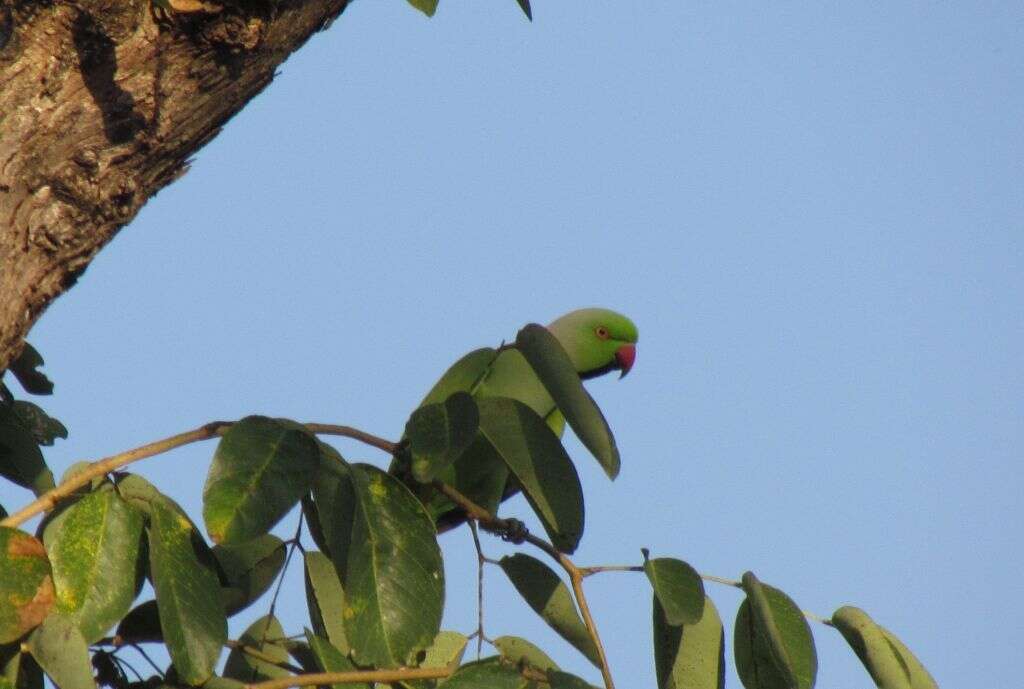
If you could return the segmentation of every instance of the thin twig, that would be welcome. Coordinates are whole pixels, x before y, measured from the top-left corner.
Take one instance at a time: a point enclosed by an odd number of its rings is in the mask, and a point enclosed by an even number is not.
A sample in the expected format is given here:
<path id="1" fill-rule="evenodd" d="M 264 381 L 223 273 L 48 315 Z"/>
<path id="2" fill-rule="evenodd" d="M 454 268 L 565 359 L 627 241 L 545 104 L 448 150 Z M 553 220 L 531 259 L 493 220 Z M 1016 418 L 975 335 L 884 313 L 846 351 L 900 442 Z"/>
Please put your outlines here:
<path id="1" fill-rule="evenodd" d="M 700 577 L 704 580 L 720 584 L 737 588 L 742 588 L 742 583 L 738 581 L 713 575 L 700 573 Z"/>
<path id="2" fill-rule="evenodd" d="M 551 544 L 529 533 L 520 521 L 509 519 L 502 519 L 495 516 L 452 487 L 439 481 L 433 481 L 432 486 L 464 510 L 469 518 L 478 521 L 484 529 L 501 534 L 505 538 L 515 543 L 527 542 L 542 550 L 559 563 L 569 576 L 577 603 L 585 625 L 597 651 L 601 671 L 606 689 L 615 689 L 606 654 L 582 588 L 583 575 L 580 569 L 565 555 L 559 551 Z"/>
<path id="3" fill-rule="evenodd" d="M 390 454 L 395 454 L 398 444 L 359 430 L 349 426 L 317 423 L 305 423 L 307 429 L 316 434 L 323 435 L 334 435 L 352 438 L 364 443 L 382 450 Z"/>
<path id="4" fill-rule="evenodd" d="M 209 439 L 219 435 L 231 422 L 216 421 L 186 432 L 93 462 L 86 468 L 15 513 L 0 521 L 0 526 L 16 527 L 36 515 L 53 509 L 59 501 L 72 495 L 78 488 L 87 484 L 93 479 L 102 476 L 128 464 L 192 443 Z"/>
<path id="5" fill-rule="evenodd" d="M 476 521 L 469 519 L 468 524 L 472 537 L 477 556 L 477 587 L 478 623 L 476 635 L 477 639 L 477 660 L 481 658 L 483 641 L 485 640 L 484 621 L 483 594 L 484 566 L 486 559 L 483 553 L 478 533 Z"/>
<path id="6" fill-rule="evenodd" d="M 376 682 L 385 683 L 421 679 L 440 679 L 448 677 L 454 672 L 452 668 L 406 668 L 404 669 L 362 671 L 312 673 L 280 678 L 244 685 L 246 689 L 286 689 L 293 687 L 350 683 L 369 683 Z"/>
<path id="7" fill-rule="evenodd" d="M 17 527 L 34 516 L 53 509 L 60 501 L 69 497 L 79 488 L 98 478 L 129 464 L 189 444 L 210 439 L 222 435 L 235 422 L 215 421 L 195 429 L 96 461 L 60 485 L 48 491 L 31 503 L 0 521 L 0 526 Z M 327 424 L 312 423 L 304 425 L 313 434 L 335 435 L 349 437 L 393 454 L 397 448 L 397 444 L 348 426 Z"/>
<path id="8" fill-rule="evenodd" d="M 600 573 L 607 572 L 644 572 L 643 566 L 623 565 L 602 565 L 600 566 L 591 566 L 579 568 L 581 573 L 584 578 Z"/>
<path id="9" fill-rule="evenodd" d="M 163 671 L 149 656 L 141 647 L 139 644 L 132 643 L 130 646 L 145 659 L 161 678 L 165 676 Z"/>

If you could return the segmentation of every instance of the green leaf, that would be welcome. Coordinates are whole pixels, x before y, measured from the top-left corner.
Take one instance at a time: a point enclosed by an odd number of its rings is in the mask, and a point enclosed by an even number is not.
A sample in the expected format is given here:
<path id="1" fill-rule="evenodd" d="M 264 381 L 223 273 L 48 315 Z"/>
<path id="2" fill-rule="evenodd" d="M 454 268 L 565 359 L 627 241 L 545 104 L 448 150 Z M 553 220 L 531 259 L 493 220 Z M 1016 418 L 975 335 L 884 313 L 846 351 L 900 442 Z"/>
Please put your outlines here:
<path id="1" fill-rule="evenodd" d="M 741 680 L 747 689 L 809 689 L 814 686 L 817 669 L 817 658 L 812 636 L 806 621 L 798 606 L 783 592 L 773 587 L 761 584 L 750 571 L 742 576 L 743 588 L 747 595 L 738 612 L 734 632 L 735 660 Z"/>
<path id="2" fill-rule="evenodd" d="M 409 4 L 422 12 L 429 17 L 433 16 L 436 10 L 438 4 L 438 0 L 408 0 Z"/>
<path id="3" fill-rule="evenodd" d="M 317 635 L 311 633 L 307 629 L 307 640 L 320 672 L 352 672 L 358 669 L 347 656 L 325 639 Z M 332 689 L 372 689 L 371 683 L 348 683 L 332 685 Z"/>
<path id="4" fill-rule="evenodd" d="M 547 673 L 548 682 L 550 683 L 551 689 L 598 689 L 581 678 L 566 672 L 554 670 Z"/>
<path id="5" fill-rule="evenodd" d="M 350 650 L 343 622 L 345 604 L 344 593 L 336 568 L 330 559 L 322 553 L 315 551 L 307 551 L 304 556 L 306 593 L 311 622 L 316 634 L 327 639 L 344 654 L 348 654 Z"/>
<path id="6" fill-rule="evenodd" d="M 159 608 L 162 633 L 175 668 L 180 678 L 188 684 L 201 684 L 211 676 L 227 636 L 227 625 L 214 558 L 192 524 L 172 500 L 165 498 L 151 500 L 148 533 L 151 574 Z"/>
<path id="7" fill-rule="evenodd" d="M 319 454 L 315 440 L 309 433 L 289 427 L 283 423 L 266 417 L 249 416 L 231 426 L 220 441 L 210 468 L 203 494 L 203 514 L 209 535 L 217 543 L 240 543 L 264 534 L 286 514 L 311 487 L 312 478 L 319 464 Z"/>
<path id="8" fill-rule="evenodd" d="M 448 689 L 533 689 L 537 686 L 535 682 L 523 677 L 515 666 L 501 661 L 498 656 L 489 657 L 462 666 L 446 680 L 439 684 L 439 688 Z"/>
<path id="9" fill-rule="evenodd" d="M 23 531 L 6 527 L 0 527 L 0 591 L 0 645 L 14 641 L 42 622 L 54 607 L 55 594 L 50 563 L 42 543 Z"/>
<path id="10" fill-rule="evenodd" d="M 438 633 L 435 637 L 433 642 L 426 651 L 423 660 L 419 663 L 419 667 L 432 668 L 447 668 L 457 666 L 461 661 L 468 643 L 468 637 L 458 632 L 446 630 Z"/>
<path id="11" fill-rule="evenodd" d="M 258 619 L 247 628 L 239 639 L 246 649 L 257 652 L 261 657 L 257 657 L 239 648 L 233 648 L 229 654 L 222 673 L 224 677 L 247 683 L 253 683 L 283 677 L 290 675 L 289 671 L 278 665 L 289 662 L 288 652 L 282 644 L 285 634 L 280 622 L 272 616 L 267 615 Z"/>
<path id="12" fill-rule="evenodd" d="M 582 490 L 575 468 L 560 441 L 542 419 L 525 404 L 509 398 L 487 398 L 479 401 L 481 433 L 504 461 L 523 489 L 524 494 L 541 521 L 552 543 L 561 551 L 571 553 L 575 550 L 583 533 L 584 511 Z"/>
<path id="13" fill-rule="evenodd" d="M 614 437 L 600 409 L 586 390 L 568 355 L 553 335 L 545 327 L 531 323 L 518 332 L 516 346 L 527 360 L 577 436 L 598 461 L 609 477 L 613 479 L 618 475 L 620 468 L 620 458 Z"/>
<path id="14" fill-rule="evenodd" d="M 542 650 L 527 640 L 516 636 L 502 636 L 497 638 L 492 642 L 502 658 L 515 665 L 525 665 L 541 671 L 560 670 L 559 666 Z"/>
<path id="15" fill-rule="evenodd" d="M 415 479 L 422 482 L 430 482 L 440 470 L 451 464 L 468 448 L 475 438 L 479 424 L 479 414 L 476 403 L 468 393 L 460 391 L 452 394 L 445 402 L 422 406 L 413 412 L 406 426 L 405 436 L 409 439 L 412 462 L 411 469 Z"/>
<path id="16" fill-rule="evenodd" d="M 518 4 L 528 19 L 532 22 L 532 12 L 530 4 L 530 0 L 517 0 Z"/>
<path id="17" fill-rule="evenodd" d="M 87 643 L 96 642 L 128 612 L 137 593 L 139 558 L 144 522 L 142 514 L 128 504 L 108 484 L 100 490 L 87 494 L 58 513 L 43 529 L 43 541 L 50 556 L 57 599 L 57 609 L 77 625 Z"/>
<path id="18" fill-rule="evenodd" d="M 694 625 L 699 621 L 705 607 L 705 593 L 700 575 L 687 563 L 674 558 L 663 558 L 647 559 L 645 550 L 644 570 L 665 613 L 667 624 L 675 626 L 686 624 Z"/>
<path id="19" fill-rule="evenodd" d="M 346 463 L 337 451 L 325 444 L 321 444 L 321 458 L 319 469 L 314 478 L 312 495 L 316 519 L 310 522 L 316 524 L 322 539 L 321 548 L 332 560 L 344 585 L 357 503 L 350 465 Z"/>
<path id="20" fill-rule="evenodd" d="M 917 658 L 890 632 L 877 624 L 863 610 L 850 606 L 844 606 L 835 611 L 832 617 L 833 623 L 857 654 L 879 689 L 937 689 L 937 684 Z"/>
<path id="21" fill-rule="evenodd" d="M 886 639 L 906 665 L 908 670 L 912 689 L 939 689 L 934 679 L 924 666 L 919 660 L 902 641 L 886 629 L 880 627 L 884 634 Z"/>
<path id="22" fill-rule="evenodd" d="M 443 564 L 433 524 L 423 507 L 398 479 L 372 466 L 357 465 L 350 468 L 357 507 L 344 581 L 346 596 L 345 629 L 356 663 L 381 667 L 395 667 L 410 663 L 418 652 L 428 647 L 439 630 L 444 598 Z"/>
<path id="23" fill-rule="evenodd" d="M 498 356 L 499 352 L 492 348 L 480 348 L 465 355 L 457 361 L 447 370 L 422 401 L 420 406 L 443 402 L 457 392 L 466 392 L 472 394 L 476 388 L 485 377 Z"/>
<path id="24" fill-rule="evenodd" d="M 262 596 L 272 585 L 283 567 L 286 556 L 286 546 L 281 539 L 271 534 L 265 534 L 250 541 L 236 545 L 219 544 L 214 547 L 211 552 L 220 566 L 226 581 L 222 589 L 222 596 L 226 613 L 230 616 L 242 611 Z"/>
<path id="25" fill-rule="evenodd" d="M 22 350 L 18 357 L 10 363 L 9 368 L 26 392 L 38 395 L 50 395 L 53 391 L 53 384 L 46 375 L 37 369 L 45 363 L 40 354 L 29 343 L 25 342 Z"/>
<path id="26" fill-rule="evenodd" d="M 18 400 L 12 403 L 12 409 L 23 425 L 32 435 L 37 444 L 45 446 L 52 446 L 56 438 L 68 438 L 68 432 L 65 426 L 59 421 L 51 417 L 38 406 L 30 402 Z"/>
<path id="27" fill-rule="evenodd" d="M 158 604 L 156 600 L 149 600 L 133 608 L 120 622 L 115 632 L 116 636 L 121 638 L 124 643 L 163 642 L 163 633 L 161 627 Z"/>
<path id="28" fill-rule="evenodd" d="M 576 648 L 596 666 L 601 667 L 597 650 L 578 612 L 569 589 L 548 566 L 539 560 L 523 553 L 502 557 L 499 564 L 517 590 L 535 612 L 562 637 Z"/>
<path id="29" fill-rule="evenodd" d="M 55 486 L 53 475 L 47 467 L 37 443 L 30 430 L 26 428 L 11 406 L 0 404 L 0 475 L 21 486 L 32 490 L 35 495 L 41 495 Z"/>
<path id="30" fill-rule="evenodd" d="M 723 689 L 725 685 L 724 632 L 720 617 L 711 599 L 705 595 L 702 613 L 695 624 L 673 625 L 668 623 L 659 597 L 655 595 L 653 599 L 653 628 L 655 665 L 658 689 Z"/>
<path id="31" fill-rule="evenodd" d="M 30 652 L 36 661 L 57 687 L 64 689 L 96 689 L 87 645 L 75 622 L 58 613 L 49 616 L 29 637 L 26 643 Z"/>

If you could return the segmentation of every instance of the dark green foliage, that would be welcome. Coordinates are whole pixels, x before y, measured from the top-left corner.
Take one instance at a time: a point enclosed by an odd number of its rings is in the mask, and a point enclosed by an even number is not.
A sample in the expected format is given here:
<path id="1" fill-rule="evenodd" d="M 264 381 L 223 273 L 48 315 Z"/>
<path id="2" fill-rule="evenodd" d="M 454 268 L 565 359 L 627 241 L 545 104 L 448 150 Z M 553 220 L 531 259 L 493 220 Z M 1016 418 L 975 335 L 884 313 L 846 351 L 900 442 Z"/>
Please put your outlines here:
<path id="1" fill-rule="evenodd" d="M 468 393 L 459 391 L 453 394 L 442 403 L 434 403 L 422 406 L 415 410 L 407 423 L 406 432 L 412 457 L 411 471 L 416 481 L 429 482 L 443 469 L 458 459 L 474 440 L 480 421 L 477 405 Z"/>
<path id="2" fill-rule="evenodd" d="M 595 457 L 610 478 L 614 479 L 619 473 L 621 461 L 614 437 L 602 413 L 593 399 L 586 390 L 568 355 L 552 334 L 542 326 L 530 323 L 517 334 L 516 346 L 527 360 L 563 414 L 566 421 L 581 441 Z"/>
<path id="3" fill-rule="evenodd" d="M 528 555 L 518 553 L 512 556 L 503 557 L 500 561 L 500 566 L 523 598 L 536 613 L 563 638 L 575 647 L 596 666 L 601 666 L 597 650 L 578 612 L 568 587 L 546 564 Z"/>
<path id="4" fill-rule="evenodd" d="M 747 598 L 741 605 L 737 614 L 734 632 L 735 658 L 741 680 L 748 689 L 811 689 L 814 685 L 817 669 L 816 651 L 809 627 L 799 607 L 783 592 L 773 587 L 761 584 L 750 571 L 743 575 L 742 582 Z"/>
<path id="5" fill-rule="evenodd" d="M 667 623 L 674 626 L 685 624 L 694 625 L 700 620 L 705 604 L 705 596 L 703 584 L 699 574 L 688 564 L 680 560 L 672 558 L 663 558 L 647 559 L 647 552 L 644 551 L 645 560 L 644 569 L 664 612 Z"/>
<path id="6" fill-rule="evenodd" d="M 261 597 L 272 585 L 283 567 L 286 556 L 286 546 L 277 536 L 265 534 L 249 541 L 236 545 L 219 544 L 213 547 L 212 553 L 219 565 L 223 578 L 222 594 L 225 610 L 228 615 L 233 615 L 245 609 Z"/>

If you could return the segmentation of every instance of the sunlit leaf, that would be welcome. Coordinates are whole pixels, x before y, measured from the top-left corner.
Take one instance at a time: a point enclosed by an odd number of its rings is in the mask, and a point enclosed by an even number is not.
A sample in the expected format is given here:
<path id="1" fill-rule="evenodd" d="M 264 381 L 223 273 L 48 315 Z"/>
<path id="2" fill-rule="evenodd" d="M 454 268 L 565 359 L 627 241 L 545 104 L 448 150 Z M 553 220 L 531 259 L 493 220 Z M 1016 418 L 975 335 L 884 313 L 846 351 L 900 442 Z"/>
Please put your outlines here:
<path id="1" fill-rule="evenodd" d="M 516 346 L 530 364 L 577 436 L 598 461 L 609 477 L 613 479 L 618 475 L 620 468 L 620 457 L 612 432 L 598 406 L 586 390 L 568 355 L 555 337 L 545 327 L 531 323 L 518 332 Z"/>
<path id="2" fill-rule="evenodd" d="M 150 558 L 150 569 L 159 609 L 162 633 L 172 660 L 180 678 L 190 684 L 200 684 L 210 677 L 227 636 L 227 625 L 214 558 L 189 520 L 169 498 L 151 500 L 149 507 L 150 519 L 147 528 Z"/>
<path id="3" fill-rule="evenodd" d="M 309 646 L 317 665 L 318 671 L 323 672 L 352 672 L 358 669 L 349 658 L 327 640 L 307 630 L 307 639 Z M 370 683 L 347 683 L 332 685 L 332 689 L 372 689 Z"/>
<path id="4" fill-rule="evenodd" d="M 411 470 L 417 481 L 430 482 L 439 471 L 459 458 L 474 440 L 479 424 L 479 414 L 476 403 L 468 393 L 460 391 L 452 394 L 445 402 L 421 406 L 414 411 L 405 427 L 412 459 Z"/>
<path id="5" fill-rule="evenodd" d="M 355 517 L 344 582 L 346 597 L 345 632 L 357 663 L 382 667 L 394 667 L 410 663 L 417 653 L 430 645 L 439 630 L 444 598 L 443 565 L 432 522 L 420 503 L 398 479 L 372 466 L 356 465 L 350 468 L 356 503 Z"/>
<path id="6" fill-rule="evenodd" d="M 245 630 L 239 639 L 244 648 L 233 648 L 229 654 L 222 675 L 246 683 L 252 683 L 287 676 L 291 673 L 280 665 L 288 662 L 289 656 L 282 643 L 285 635 L 280 623 L 277 619 L 271 616 L 265 616 L 258 619 Z M 257 652 L 258 656 L 254 655 L 252 651 Z"/>
<path id="7" fill-rule="evenodd" d="M 423 660 L 419 663 L 419 667 L 434 668 L 444 668 L 456 666 L 460 663 L 467 645 L 468 641 L 466 636 L 458 632 L 446 630 L 438 633 L 430 646 L 426 650 Z"/>
<path id="8" fill-rule="evenodd" d="M 917 658 L 891 632 L 876 624 L 863 610 L 850 606 L 844 606 L 835 611 L 831 620 L 859 657 L 879 689 L 937 689 L 937 684 Z"/>
<path id="9" fill-rule="evenodd" d="M 574 551 L 583 533 L 584 511 L 582 490 L 575 468 L 560 441 L 539 416 L 523 403 L 509 398 L 487 398 L 479 401 L 481 435 L 490 443 L 522 487 L 524 494 L 541 521 L 552 543 L 561 551 L 570 553 Z"/>
<path id="10" fill-rule="evenodd" d="M 57 609 L 68 619 L 77 624 L 86 642 L 92 643 L 98 640 L 129 611 L 138 589 L 139 558 L 144 522 L 142 514 L 127 503 L 108 485 L 84 496 L 61 511 L 44 526 L 43 539 L 51 561 L 57 598 Z"/>
<path id="11" fill-rule="evenodd" d="M 467 354 L 454 363 L 442 376 L 421 402 L 421 406 L 437 403 L 442 403 L 455 393 L 462 392 L 472 393 L 474 389 L 483 379 L 498 356 L 498 351 L 492 348 L 480 348 Z"/>
<path id="12" fill-rule="evenodd" d="M 40 623 L 54 607 L 55 594 L 50 563 L 42 543 L 28 534 L 14 528 L 0 527 L 0 628 L 0 644 L 12 642 Z"/>
<path id="13" fill-rule="evenodd" d="M 21 486 L 30 489 L 38 496 L 51 489 L 55 486 L 53 475 L 47 467 L 36 440 L 30 431 L 22 422 L 11 406 L 0 403 L 0 475 Z"/>
<path id="14" fill-rule="evenodd" d="M 349 555 L 349 551 L 355 515 L 356 501 L 350 467 L 333 447 L 320 442 L 320 461 L 314 478 L 312 491 L 315 520 L 311 519 L 311 523 L 315 523 L 322 540 L 320 547 L 334 562 L 343 583 Z"/>
<path id="15" fill-rule="evenodd" d="M 501 558 L 499 564 L 519 593 L 534 611 L 563 638 L 575 647 L 596 666 L 601 667 L 597 650 L 578 612 L 569 589 L 549 567 L 539 560 L 523 553 Z"/>
<path id="16" fill-rule="evenodd" d="M 304 555 L 306 595 L 312 625 L 316 634 L 327 639 L 335 647 L 346 655 L 350 650 L 345 631 L 343 620 L 345 603 L 343 590 L 335 567 L 332 561 L 322 553 L 308 550 Z"/>
<path id="17" fill-rule="evenodd" d="M 433 16 L 436 10 L 438 4 L 438 0 L 408 0 L 409 4 L 422 12 L 429 17 Z"/>
<path id="18" fill-rule="evenodd" d="M 233 615 L 243 610 L 261 597 L 274 583 L 284 564 L 287 548 L 282 540 L 271 534 L 265 534 L 250 541 L 235 545 L 222 544 L 214 546 L 212 553 L 219 564 L 226 580 L 222 590 L 225 610 L 228 615 Z"/>
<path id="19" fill-rule="evenodd" d="M 735 660 L 741 680 L 747 689 L 809 689 L 814 686 L 817 669 L 816 652 L 810 630 L 800 609 L 785 593 L 773 587 L 761 584 L 751 572 L 746 572 L 741 580 L 747 596 L 738 611 L 734 632 Z"/>
<path id="20" fill-rule="evenodd" d="M 314 474 L 319 464 L 319 454 L 315 440 L 310 434 L 266 417 L 249 416 L 232 425 L 221 439 L 214 456 L 203 492 L 203 514 L 208 532 L 215 543 L 240 543 L 264 534 L 288 512 L 311 487 Z"/>
<path id="21" fill-rule="evenodd" d="M 95 684 L 87 645 L 75 622 L 59 614 L 52 614 L 29 636 L 26 645 L 32 656 L 59 689 L 95 689 Z"/>
<path id="22" fill-rule="evenodd" d="M 723 689 L 725 681 L 724 633 L 720 617 L 711 599 L 705 595 L 702 613 L 695 624 L 673 625 L 668 623 L 659 598 L 655 595 L 653 599 L 653 628 L 655 665 L 658 689 Z"/>
<path id="23" fill-rule="evenodd" d="M 649 559 L 645 558 L 644 569 L 665 614 L 668 625 L 694 624 L 698 622 L 705 606 L 705 596 L 703 584 L 700 575 L 687 563 L 674 558 L 661 558 Z"/>
<path id="24" fill-rule="evenodd" d="M 559 666 L 543 651 L 528 640 L 514 636 L 502 636 L 493 640 L 493 644 L 502 658 L 515 665 L 525 665 L 541 671 L 554 670 L 560 670 Z"/>

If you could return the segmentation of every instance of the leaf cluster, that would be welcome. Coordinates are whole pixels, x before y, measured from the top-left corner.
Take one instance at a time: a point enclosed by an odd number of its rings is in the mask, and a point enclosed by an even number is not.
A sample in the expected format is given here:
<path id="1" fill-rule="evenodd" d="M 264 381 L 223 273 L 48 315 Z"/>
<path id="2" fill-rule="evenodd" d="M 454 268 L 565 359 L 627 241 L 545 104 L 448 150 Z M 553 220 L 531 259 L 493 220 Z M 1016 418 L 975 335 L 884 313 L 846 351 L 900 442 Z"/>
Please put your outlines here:
<path id="1" fill-rule="evenodd" d="M 189 686 L 194 687 L 284 686 L 312 673 L 333 673 L 321 685 L 417 689 L 578 688 L 592 685 L 561 668 L 532 641 L 513 635 L 486 638 L 482 624 L 470 634 L 440 629 L 446 594 L 444 564 L 436 530 L 467 519 L 552 559 L 568 576 L 568 582 L 542 560 L 520 551 L 494 562 L 479 551 L 479 562 L 497 565 L 529 608 L 598 670 L 611 689 L 611 673 L 583 592 L 584 578 L 612 569 L 644 572 L 652 591 L 653 660 L 660 689 L 717 689 L 724 685 L 726 644 L 722 621 L 699 573 L 680 559 L 648 556 L 637 566 L 579 568 L 568 559 L 584 534 L 584 502 L 577 471 L 557 432 L 566 422 L 610 477 L 617 476 L 621 460 L 611 429 L 556 340 L 542 326 L 528 325 L 512 345 L 473 351 L 452 365 L 410 417 L 402 440 L 394 446 L 391 471 L 347 460 L 308 426 L 286 419 L 252 416 L 222 426 L 203 489 L 202 527 L 173 500 L 136 473 L 97 473 L 96 464 L 73 465 L 56 488 L 38 446 L 58 435 L 45 414 L 19 412 L 5 387 L 0 419 L 0 475 L 41 495 L 63 497 L 31 534 L 17 528 L 25 519 L 8 517 L 0 525 L 0 687 L 40 687 L 45 673 L 60 688 Z M 732 646 L 737 671 L 746 689 L 809 689 L 815 685 L 818 658 L 807 617 L 787 594 L 747 573 L 735 584 L 747 594 L 736 613 Z M 829 622 L 852 647 L 879 688 L 928 689 L 937 684 L 903 643 L 857 608 L 841 607 Z M 271 608 L 235 639 L 229 638 L 229 619 L 263 599 L 293 560 L 303 567 L 309 624 L 302 630 L 285 630 Z M 519 399 L 475 396 L 499 355 L 521 356 L 557 405 L 559 418 L 543 418 Z M 145 644 L 162 644 L 172 663 L 149 678 L 132 678 L 123 651 Z M 530 534 L 520 522 L 495 516 L 503 497 L 521 489 L 548 540 Z M 12 372 L 30 393 L 53 388 L 36 370 L 43 360 L 32 349 Z M 463 663 L 465 648 L 474 635 L 494 646 L 496 655 Z M 270 532 L 298 507 L 301 511 L 296 535 L 286 541 Z M 155 594 L 152 600 L 137 601 L 147 579 Z M 303 545 L 304 526 L 316 548 Z"/>

